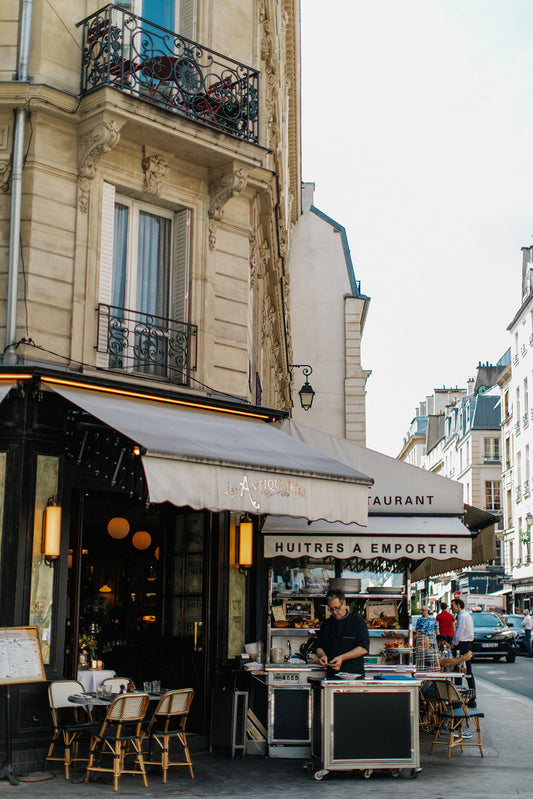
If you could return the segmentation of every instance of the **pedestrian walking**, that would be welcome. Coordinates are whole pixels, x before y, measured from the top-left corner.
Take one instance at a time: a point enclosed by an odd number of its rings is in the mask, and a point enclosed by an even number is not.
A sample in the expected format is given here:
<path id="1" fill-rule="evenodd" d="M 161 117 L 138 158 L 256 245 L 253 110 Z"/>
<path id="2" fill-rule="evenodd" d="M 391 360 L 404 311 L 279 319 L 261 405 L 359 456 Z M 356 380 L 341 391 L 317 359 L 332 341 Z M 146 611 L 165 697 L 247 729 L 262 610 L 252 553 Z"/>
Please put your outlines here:
<path id="1" fill-rule="evenodd" d="M 525 643 L 527 651 L 527 656 L 531 658 L 532 656 L 532 640 L 533 618 L 531 617 L 529 609 L 526 609 L 525 616 L 521 623 L 525 633 Z"/>
<path id="2" fill-rule="evenodd" d="M 451 644 L 453 637 L 455 621 L 455 617 L 447 609 L 447 603 L 441 602 L 440 604 L 441 610 L 439 614 L 437 614 L 436 618 L 439 628 L 439 634 L 444 637 L 449 644 Z"/>
<path id="3" fill-rule="evenodd" d="M 456 649 L 461 656 L 472 650 L 472 644 L 474 637 L 474 625 L 472 617 L 464 608 L 464 601 L 459 598 L 452 600 L 451 605 L 452 611 L 457 614 L 456 627 L 452 641 L 452 648 Z M 473 698 L 468 701 L 468 707 L 477 707 L 475 695 L 476 687 L 472 669 L 471 660 L 466 662 L 467 673 L 466 678 L 468 686 L 474 693 Z"/>

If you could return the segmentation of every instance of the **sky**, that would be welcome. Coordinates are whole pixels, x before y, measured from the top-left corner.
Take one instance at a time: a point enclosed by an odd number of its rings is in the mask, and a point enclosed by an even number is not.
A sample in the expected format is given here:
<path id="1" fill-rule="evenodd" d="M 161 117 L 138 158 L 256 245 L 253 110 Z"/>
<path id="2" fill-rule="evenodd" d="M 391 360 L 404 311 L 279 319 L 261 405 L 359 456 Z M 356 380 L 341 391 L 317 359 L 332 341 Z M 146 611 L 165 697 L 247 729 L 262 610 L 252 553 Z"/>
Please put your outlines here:
<path id="1" fill-rule="evenodd" d="M 521 304 L 521 248 L 533 244 L 533 0 L 330 0 L 325 14 L 323 0 L 302 0 L 302 180 L 316 183 L 314 205 L 346 228 L 356 277 L 371 300 L 362 342 L 362 367 L 373 371 L 367 382 L 367 447 L 396 457 L 418 404 L 437 387 L 465 386 L 480 361 L 496 363 L 512 343 L 507 327 Z"/>

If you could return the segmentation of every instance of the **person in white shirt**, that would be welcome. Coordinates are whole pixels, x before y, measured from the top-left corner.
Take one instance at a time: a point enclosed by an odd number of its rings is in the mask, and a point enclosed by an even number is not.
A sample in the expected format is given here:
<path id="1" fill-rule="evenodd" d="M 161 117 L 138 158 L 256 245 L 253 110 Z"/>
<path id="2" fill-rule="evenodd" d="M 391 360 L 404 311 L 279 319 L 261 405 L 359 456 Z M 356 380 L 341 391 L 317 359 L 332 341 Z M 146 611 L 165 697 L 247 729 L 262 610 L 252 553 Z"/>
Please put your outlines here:
<path id="1" fill-rule="evenodd" d="M 474 627 L 473 620 L 470 614 L 464 610 L 464 603 L 462 599 L 454 599 L 451 603 L 452 612 L 457 613 L 456 627 L 452 642 L 452 648 L 462 655 L 472 651 L 472 644 L 474 637 Z M 471 659 L 466 664 L 467 672 L 466 679 L 468 686 L 474 693 L 474 697 L 468 701 L 468 707 L 477 707 L 475 693 L 476 689 L 474 677 L 472 672 Z"/>
<path id="2" fill-rule="evenodd" d="M 521 623 L 522 626 L 525 632 L 525 643 L 527 651 L 527 656 L 532 658 L 532 639 L 533 619 L 530 614 L 529 609 L 526 609 L 525 616 Z"/>

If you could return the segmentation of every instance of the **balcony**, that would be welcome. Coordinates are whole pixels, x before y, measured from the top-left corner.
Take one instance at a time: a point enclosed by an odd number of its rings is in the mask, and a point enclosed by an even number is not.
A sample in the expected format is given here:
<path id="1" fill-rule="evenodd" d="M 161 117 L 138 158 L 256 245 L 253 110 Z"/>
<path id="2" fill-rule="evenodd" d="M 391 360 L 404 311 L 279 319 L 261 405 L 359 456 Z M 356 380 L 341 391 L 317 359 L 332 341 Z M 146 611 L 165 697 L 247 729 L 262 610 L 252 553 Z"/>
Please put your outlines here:
<path id="1" fill-rule="evenodd" d="M 190 373 L 196 370 L 197 348 L 197 327 L 187 323 L 104 304 L 98 304 L 97 353 L 97 365 L 101 367 L 135 374 L 180 385 L 188 385 Z"/>
<path id="2" fill-rule="evenodd" d="M 529 413 L 527 412 L 523 414 L 522 425 L 523 429 L 525 429 L 528 427 L 529 423 Z"/>
<path id="3" fill-rule="evenodd" d="M 82 56 L 81 97 L 107 86 L 151 104 L 242 140 L 257 143 L 259 126 L 259 72 L 243 64 L 152 23 L 119 7 L 109 5 L 77 24 L 82 28 Z"/>
<path id="4" fill-rule="evenodd" d="M 521 429 L 520 425 L 520 421 L 517 421 L 515 424 L 515 436 L 518 436 L 520 433 L 520 429 Z"/>
<path id="5" fill-rule="evenodd" d="M 530 484 L 529 486 L 530 481 L 526 480 L 523 484 L 523 494 L 524 498 L 527 498 L 530 494 Z"/>

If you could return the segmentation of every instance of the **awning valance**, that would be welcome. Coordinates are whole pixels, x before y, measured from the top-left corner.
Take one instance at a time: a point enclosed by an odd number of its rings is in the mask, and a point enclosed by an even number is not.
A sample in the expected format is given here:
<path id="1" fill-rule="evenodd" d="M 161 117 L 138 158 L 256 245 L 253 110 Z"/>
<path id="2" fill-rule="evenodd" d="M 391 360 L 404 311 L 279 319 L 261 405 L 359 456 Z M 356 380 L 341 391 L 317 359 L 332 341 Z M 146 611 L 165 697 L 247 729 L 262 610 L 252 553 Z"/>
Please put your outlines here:
<path id="1" fill-rule="evenodd" d="M 437 560 L 457 559 L 467 561 L 472 558 L 472 537 L 470 531 L 456 517 L 389 516 L 369 516 L 367 527 L 362 529 L 355 526 L 321 522 L 308 523 L 305 519 L 268 516 L 262 529 L 264 534 L 264 555 L 268 558 L 282 556 L 291 558 L 306 557 L 320 558 L 330 556 L 346 559 L 351 558 L 397 560 L 404 558 L 417 561 L 430 557 Z"/>
<path id="2" fill-rule="evenodd" d="M 151 502 L 158 503 L 168 501 L 176 505 L 216 511 L 284 514 L 366 525 L 370 477 L 298 441 L 263 420 L 234 413 L 201 409 L 159 400 L 140 399 L 101 389 L 75 388 L 47 381 L 48 385 L 66 399 L 121 433 L 144 448 L 143 464 Z"/>

